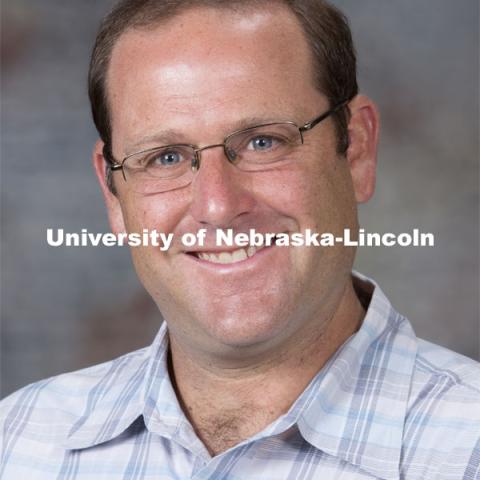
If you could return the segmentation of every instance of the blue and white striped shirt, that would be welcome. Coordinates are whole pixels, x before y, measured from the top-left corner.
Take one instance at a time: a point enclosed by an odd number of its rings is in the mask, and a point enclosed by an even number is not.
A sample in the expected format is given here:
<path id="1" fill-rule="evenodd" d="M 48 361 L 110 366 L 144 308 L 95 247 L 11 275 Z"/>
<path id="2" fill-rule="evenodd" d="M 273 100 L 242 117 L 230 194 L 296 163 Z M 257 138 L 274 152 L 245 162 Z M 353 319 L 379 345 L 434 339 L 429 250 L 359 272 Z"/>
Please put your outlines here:
<path id="1" fill-rule="evenodd" d="M 480 365 L 472 360 L 416 338 L 408 321 L 394 310 L 378 286 L 370 285 L 374 290 L 366 316 L 360 330 L 345 343 L 315 377 L 286 414 L 249 439 L 212 458 L 196 435 L 178 403 L 167 369 L 168 334 L 164 325 L 151 346 L 98 366 L 62 375 L 27 386 L 2 401 L 0 407 L 2 443 L 0 478 L 4 480 L 211 479 L 244 480 L 368 479 L 447 480 L 480 480 Z"/>

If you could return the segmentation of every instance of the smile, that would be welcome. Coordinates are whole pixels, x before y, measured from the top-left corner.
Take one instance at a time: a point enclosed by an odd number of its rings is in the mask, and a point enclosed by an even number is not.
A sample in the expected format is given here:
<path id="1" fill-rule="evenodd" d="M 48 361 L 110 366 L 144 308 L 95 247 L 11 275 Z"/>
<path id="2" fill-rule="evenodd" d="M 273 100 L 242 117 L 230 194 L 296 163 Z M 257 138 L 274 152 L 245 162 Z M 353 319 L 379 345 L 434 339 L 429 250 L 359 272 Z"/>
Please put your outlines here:
<path id="1" fill-rule="evenodd" d="M 255 255 L 259 251 L 265 248 L 265 246 L 258 247 L 252 246 L 247 247 L 249 248 L 240 248 L 236 250 L 228 252 L 227 251 L 219 252 L 195 252 L 194 255 L 201 260 L 207 261 L 213 263 L 224 264 L 228 264 L 237 263 L 245 260 Z"/>

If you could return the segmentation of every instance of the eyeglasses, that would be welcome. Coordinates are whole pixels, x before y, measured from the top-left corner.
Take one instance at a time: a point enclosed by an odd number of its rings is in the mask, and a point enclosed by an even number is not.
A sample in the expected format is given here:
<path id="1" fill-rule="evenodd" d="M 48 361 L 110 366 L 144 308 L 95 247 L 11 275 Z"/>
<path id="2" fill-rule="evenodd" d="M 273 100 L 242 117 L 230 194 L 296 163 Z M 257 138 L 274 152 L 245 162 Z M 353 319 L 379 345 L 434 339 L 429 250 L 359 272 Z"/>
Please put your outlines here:
<path id="1" fill-rule="evenodd" d="M 119 162 L 114 159 L 108 148 L 104 147 L 104 157 L 109 162 L 112 172 L 122 170 L 124 179 L 136 193 L 147 194 L 159 193 L 169 191 L 186 186 L 192 181 L 195 173 L 200 167 L 200 153 L 205 150 L 213 148 L 222 147 L 227 160 L 242 171 L 251 172 L 272 169 L 291 157 L 296 148 L 304 143 L 303 133 L 310 130 L 330 116 L 343 108 L 348 104 L 348 100 L 342 102 L 301 126 L 289 121 L 270 123 L 254 126 L 233 132 L 225 137 L 223 143 L 199 147 L 188 144 L 176 144 L 151 148 L 128 155 Z"/>

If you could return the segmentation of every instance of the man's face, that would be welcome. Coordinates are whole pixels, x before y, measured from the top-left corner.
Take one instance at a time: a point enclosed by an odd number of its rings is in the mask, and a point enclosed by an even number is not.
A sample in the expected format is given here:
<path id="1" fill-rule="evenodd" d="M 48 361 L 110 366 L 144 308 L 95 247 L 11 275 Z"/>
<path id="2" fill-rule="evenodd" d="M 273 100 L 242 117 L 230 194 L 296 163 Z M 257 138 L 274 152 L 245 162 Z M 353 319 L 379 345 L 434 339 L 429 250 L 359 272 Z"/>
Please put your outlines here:
<path id="1" fill-rule="evenodd" d="M 190 186 L 148 196 L 135 193 L 119 172 L 113 174 L 118 197 L 106 196 L 113 231 L 141 232 L 145 228 L 174 234 L 174 245 L 166 253 L 153 246 L 132 249 L 133 260 L 139 277 L 162 311 L 173 336 L 189 347 L 220 355 L 244 352 L 246 347 L 260 352 L 293 340 L 300 331 L 315 322 L 320 325 L 330 317 L 343 292 L 352 264 L 354 251 L 341 247 L 271 247 L 260 250 L 247 260 L 221 265 L 199 257 L 179 241 L 184 233 L 207 229 L 206 252 L 217 252 L 223 249 L 214 245 L 215 228 L 230 228 L 237 232 L 303 232 L 308 228 L 316 232 L 330 232 L 341 235 L 345 227 L 355 228 L 356 208 L 348 162 L 336 154 L 336 139 L 332 120 L 328 119 L 304 136 L 305 141 L 290 160 L 264 171 L 244 172 L 228 162 L 221 147 L 201 152 L 201 165 Z M 108 75 L 108 91 L 112 122 L 113 153 L 117 160 L 130 153 L 159 145 L 147 137 L 169 137 L 169 143 L 186 143 L 200 146 L 221 143 L 227 134 L 242 127 L 279 120 L 291 120 L 300 125 L 330 108 L 326 98 L 314 88 L 311 56 L 300 26 L 288 11 L 276 7 L 269 12 L 243 12 L 238 14 L 207 9 L 192 9 L 154 29 L 128 32 L 121 37 L 114 49 Z"/>

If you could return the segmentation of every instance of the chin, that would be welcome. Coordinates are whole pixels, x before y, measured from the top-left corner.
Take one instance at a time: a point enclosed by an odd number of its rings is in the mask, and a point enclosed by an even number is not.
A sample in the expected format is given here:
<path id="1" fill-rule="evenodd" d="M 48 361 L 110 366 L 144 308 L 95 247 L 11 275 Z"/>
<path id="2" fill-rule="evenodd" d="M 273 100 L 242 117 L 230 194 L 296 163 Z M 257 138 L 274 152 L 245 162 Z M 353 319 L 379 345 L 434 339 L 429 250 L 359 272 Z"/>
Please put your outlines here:
<path id="1" fill-rule="evenodd" d="M 258 311 L 254 313 L 246 313 L 239 315 L 233 315 L 210 317 L 205 327 L 210 337 L 223 346 L 233 348 L 241 348 L 256 347 L 260 348 L 264 345 L 270 344 L 284 332 L 288 320 L 278 312 L 270 311 L 263 314 Z"/>

